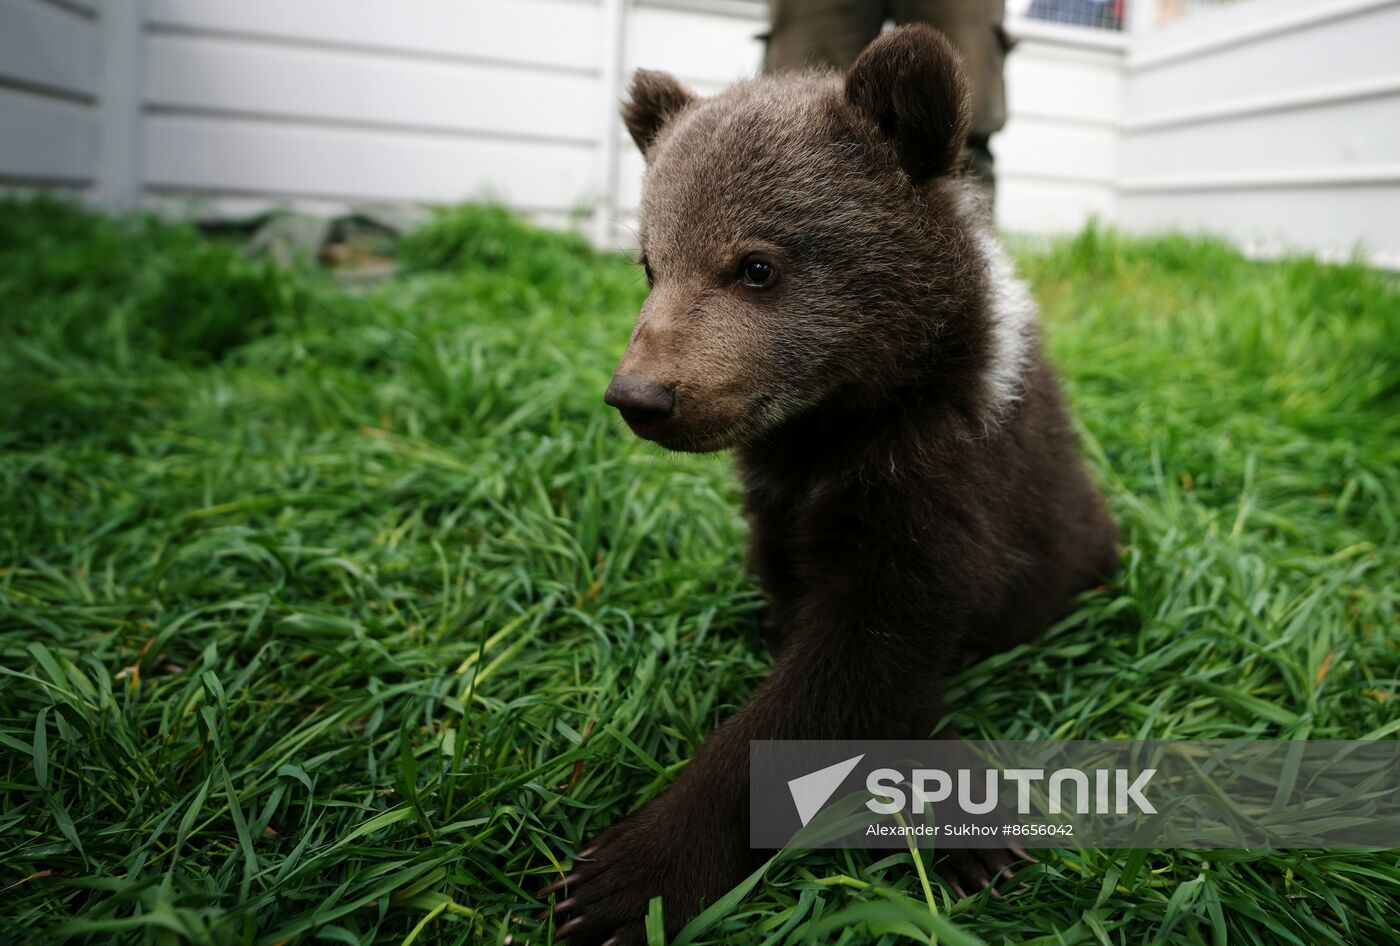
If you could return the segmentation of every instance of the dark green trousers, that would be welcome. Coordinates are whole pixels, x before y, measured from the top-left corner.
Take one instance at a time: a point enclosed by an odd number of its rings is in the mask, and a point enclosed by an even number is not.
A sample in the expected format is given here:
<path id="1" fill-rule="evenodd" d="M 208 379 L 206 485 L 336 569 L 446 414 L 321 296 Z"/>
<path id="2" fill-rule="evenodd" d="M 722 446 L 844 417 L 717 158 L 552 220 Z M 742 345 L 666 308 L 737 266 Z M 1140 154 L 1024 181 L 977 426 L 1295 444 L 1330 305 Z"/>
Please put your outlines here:
<path id="1" fill-rule="evenodd" d="M 1003 27 L 1004 0 L 769 0 L 770 26 L 764 65 L 767 72 L 822 64 L 843 70 L 849 67 L 863 48 L 878 35 L 885 21 L 892 20 L 897 24 L 925 22 L 941 31 L 961 53 L 972 88 L 974 113 L 968 144 L 968 166 L 985 190 L 989 201 L 994 197 L 995 173 L 989 143 L 991 135 L 1004 126 L 1006 114 L 1003 70 L 1005 54 L 1009 46 Z"/>

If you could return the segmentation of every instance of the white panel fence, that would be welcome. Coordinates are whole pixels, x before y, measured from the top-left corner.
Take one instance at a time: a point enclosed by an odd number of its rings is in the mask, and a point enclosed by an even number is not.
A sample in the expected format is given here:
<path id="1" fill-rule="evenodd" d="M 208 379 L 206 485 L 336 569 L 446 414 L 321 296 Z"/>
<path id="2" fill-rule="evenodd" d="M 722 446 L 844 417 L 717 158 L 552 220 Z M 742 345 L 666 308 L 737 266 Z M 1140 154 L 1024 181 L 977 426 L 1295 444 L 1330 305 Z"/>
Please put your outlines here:
<path id="1" fill-rule="evenodd" d="M 1300 247 L 1329 256 L 1344 256 L 1361 247 L 1378 263 L 1400 269 L 1400 3 L 1395 0 L 1253 0 L 1203 13 L 1169 29 L 1147 32 L 1133 42 L 1125 62 L 1123 116 L 1114 222 L 1127 229 L 1205 231 L 1221 234 L 1264 256 Z"/>
<path id="2" fill-rule="evenodd" d="M 48 4 L 25 0 L 0 0 L 0 179 L 8 183 L 35 182 L 51 188 L 89 189 L 97 182 L 99 159 L 99 41 L 97 17 L 90 3 Z"/>
<path id="3" fill-rule="evenodd" d="M 0 186 L 67 188 L 113 207 L 159 207 L 199 215 L 237 215 L 285 205 L 326 211 L 368 203 L 438 203 L 474 198 L 498 199 L 547 222 L 577 221 L 603 243 L 627 242 L 637 203 L 641 165 L 615 114 L 627 75 L 637 66 L 665 67 L 704 93 L 757 70 L 764 5 L 754 0 L 50 0 L 0 0 Z M 1078 229 L 1092 216 L 1133 230 L 1217 231 L 1259 252 L 1300 249 L 1336 255 L 1361 247 L 1381 262 L 1400 265 L 1400 0 L 1130 0 L 1124 32 L 1045 22 L 1029 0 L 1018 0 L 1008 27 L 1021 41 L 1008 60 L 1009 125 L 993 142 L 999 172 L 998 223 L 1011 232 L 1056 233 Z"/>

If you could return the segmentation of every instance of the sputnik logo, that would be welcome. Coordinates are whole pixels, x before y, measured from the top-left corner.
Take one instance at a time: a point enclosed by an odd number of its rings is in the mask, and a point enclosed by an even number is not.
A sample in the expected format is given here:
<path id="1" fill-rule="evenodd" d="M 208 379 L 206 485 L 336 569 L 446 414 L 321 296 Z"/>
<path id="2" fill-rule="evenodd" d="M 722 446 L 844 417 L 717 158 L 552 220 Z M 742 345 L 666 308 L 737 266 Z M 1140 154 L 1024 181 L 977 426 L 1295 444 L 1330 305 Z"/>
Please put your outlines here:
<path id="1" fill-rule="evenodd" d="M 788 786 L 802 824 L 804 828 L 823 807 L 863 758 L 862 754 L 788 781 Z"/>

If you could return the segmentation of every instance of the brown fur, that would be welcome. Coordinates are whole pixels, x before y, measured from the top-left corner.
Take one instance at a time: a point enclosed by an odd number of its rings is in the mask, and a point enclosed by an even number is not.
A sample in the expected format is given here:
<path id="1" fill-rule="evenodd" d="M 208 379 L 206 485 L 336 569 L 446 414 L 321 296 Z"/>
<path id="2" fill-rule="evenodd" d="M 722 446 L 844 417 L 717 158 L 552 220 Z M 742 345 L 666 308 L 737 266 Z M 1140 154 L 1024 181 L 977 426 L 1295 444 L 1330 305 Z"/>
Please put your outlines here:
<path id="1" fill-rule="evenodd" d="M 769 639 L 776 653 L 773 671 L 748 704 L 715 731 L 666 793 L 604 833 L 581 858 L 554 913 L 577 942 L 640 942 L 647 901 L 660 894 L 671 933 L 761 862 L 747 842 L 748 743 L 751 739 L 922 738 L 943 719 L 942 682 L 961 655 L 998 650 L 1028 640 L 1067 610 L 1073 595 L 1113 572 L 1115 529 L 1081 463 L 1054 378 L 1040 351 L 1019 289 L 953 171 L 967 128 L 968 100 L 956 56 L 941 36 L 924 27 L 905 27 L 872 43 L 846 77 L 817 72 L 746 81 L 711 99 L 697 99 L 663 73 L 639 73 L 624 117 L 649 163 L 642 212 L 642 249 L 652 286 L 609 394 L 640 434 L 677 450 L 737 449 L 751 531 L 750 564 L 769 600 Z M 958 886 L 988 884 L 1012 859 L 1008 852 L 955 853 L 939 869 Z M 777 280 L 763 289 L 742 284 L 742 265 L 755 254 L 777 266 Z"/>

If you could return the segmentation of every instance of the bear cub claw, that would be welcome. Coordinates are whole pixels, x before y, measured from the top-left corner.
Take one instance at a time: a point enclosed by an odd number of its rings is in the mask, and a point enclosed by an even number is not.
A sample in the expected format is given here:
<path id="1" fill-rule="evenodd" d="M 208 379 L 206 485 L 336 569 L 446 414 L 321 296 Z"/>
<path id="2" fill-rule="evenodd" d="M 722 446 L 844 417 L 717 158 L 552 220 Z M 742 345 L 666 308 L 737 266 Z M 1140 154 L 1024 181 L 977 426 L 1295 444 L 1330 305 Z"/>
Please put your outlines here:
<path id="1" fill-rule="evenodd" d="M 651 898 L 661 896 L 665 909 L 667 938 L 674 936 L 683 924 L 745 876 L 743 865 L 717 849 L 715 837 L 678 838 L 676 829 L 687 822 L 683 817 L 662 817 L 655 803 L 605 830 L 578 854 L 570 874 L 541 890 L 541 897 L 557 897 L 549 913 L 555 925 L 555 939 L 577 946 L 642 946 L 646 943 L 645 922 Z"/>
<path id="2" fill-rule="evenodd" d="M 959 899 L 965 899 L 986 889 L 992 899 L 1002 900 L 1003 894 L 996 886 L 999 881 L 1013 881 L 1015 877 L 1013 868 L 1018 862 L 1032 865 L 1040 863 L 1018 845 L 997 849 L 966 849 L 949 851 L 934 869 Z"/>
<path id="3" fill-rule="evenodd" d="M 664 903 L 673 907 L 695 898 L 697 879 L 719 880 L 726 873 L 716 865 L 693 868 L 676 877 L 673 873 L 679 859 L 675 847 L 642 839 L 642 833 L 630 829 L 628 820 L 613 826 L 578 854 L 571 873 L 541 889 L 540 896 L 557 898 L 547 914 L 555 924 L 554 939 L 579 946 L 628 946 L 646 943 L 645 918 L 650 897 L 661 895 Z M 992 900 L 1004 899 L 997 883 L 1015 880 L 1014 866 L 1040 863 L 1019 845 L 996 849 L 949 850 L 934 868 L 960 901 L 986 890 Z M 723 880 L 702 899 L 710 903 L 743 877 L 740 871 Z M 667 923 L 667 936 L 674 936 L 680 924 L 673 920 Z M 703 847 L 693 851 L 695 858 L 704 859 Z M 698 912 L 699 902 L 689 912 Z"/>

